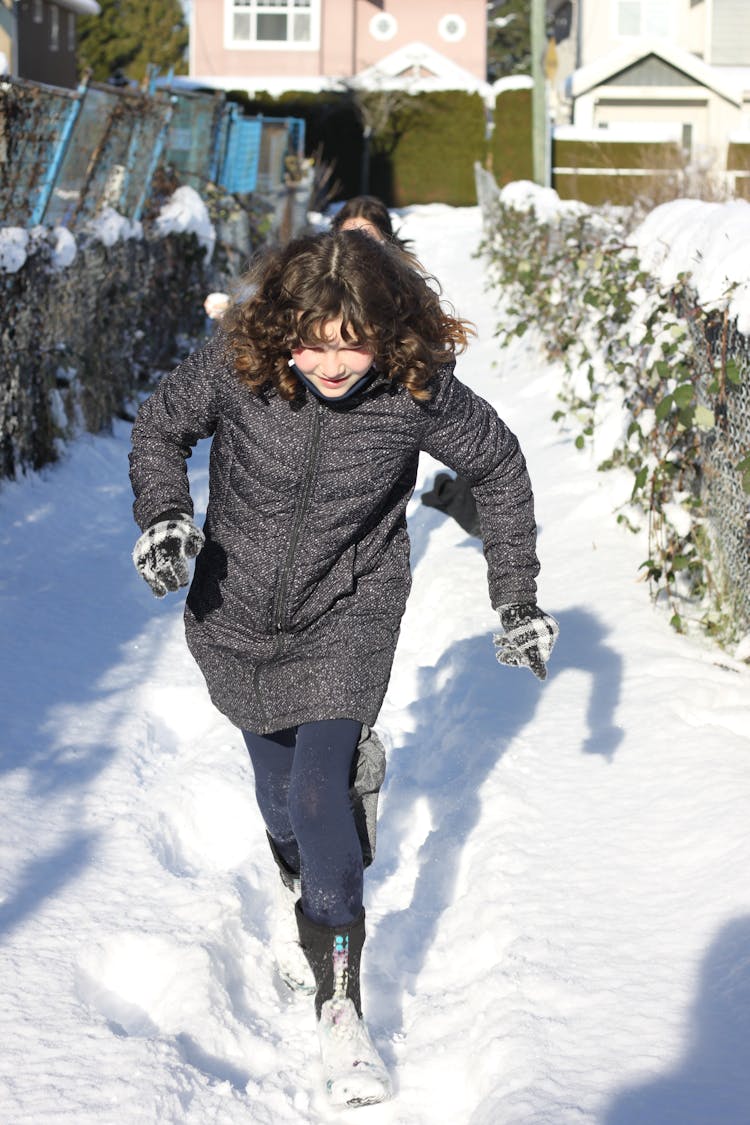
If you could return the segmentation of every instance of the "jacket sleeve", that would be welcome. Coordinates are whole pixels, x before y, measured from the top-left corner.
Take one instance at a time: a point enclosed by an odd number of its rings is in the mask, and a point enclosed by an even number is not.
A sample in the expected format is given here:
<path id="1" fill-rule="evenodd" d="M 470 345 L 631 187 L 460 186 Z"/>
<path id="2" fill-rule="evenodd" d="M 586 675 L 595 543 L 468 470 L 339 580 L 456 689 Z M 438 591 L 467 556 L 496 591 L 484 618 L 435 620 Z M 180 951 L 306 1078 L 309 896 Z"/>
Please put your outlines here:
<path id="1" fill-rule="evenodd" d="M 490 599 L 494 608 L 511 603 L 536 602 L 536 578 L 540 568 L 536 552 L 536 527 L 532 490 L 525 460 L 516 437 L 489 404 L 454 377 L 450 363 L 438 371 L 436 394 L 426 407 L 426 421 L 421 448 L 468 480 L 477 506 L 488 572 Z"/>
<path id="2" fill-rule="evenodd" d="M 222 384 L 227 374 L 228 358 L 224 347 L 215 337 L 204 349 L 191 355 L 163 379 L 151 396 L 141 404 L 132 431 L 132 448 L 129 457 L 131 482 L 135 496 L 133 511 L 138 526 L 145 530 L 162 513 L 177 510 L 192 516 L 194 511 L 190 494 L 186 461 L 198 440 L 212 435 L 216 429 Z"/>

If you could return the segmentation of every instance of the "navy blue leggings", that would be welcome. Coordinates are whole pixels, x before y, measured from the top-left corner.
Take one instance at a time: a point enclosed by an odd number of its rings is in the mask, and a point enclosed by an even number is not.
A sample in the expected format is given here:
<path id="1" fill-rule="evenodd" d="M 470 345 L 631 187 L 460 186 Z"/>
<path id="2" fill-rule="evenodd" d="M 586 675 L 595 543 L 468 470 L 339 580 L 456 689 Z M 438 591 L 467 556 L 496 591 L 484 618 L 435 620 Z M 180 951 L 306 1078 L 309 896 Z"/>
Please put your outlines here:
<path id="1" fill-rule="evenodd" d="M 354 720 L 337 719 L 310 723 L 264 735 L 243 731 L 254 773 L 256 798 L 268 832 L 288 866 L 301 876 L 302 911 L 312 921 L 331 926 L 345 925 L 357 918 L 362 911 L 363 865 L 361 845 L 356 828 L 349 795 L 351 765 L 362 725 Z"/>

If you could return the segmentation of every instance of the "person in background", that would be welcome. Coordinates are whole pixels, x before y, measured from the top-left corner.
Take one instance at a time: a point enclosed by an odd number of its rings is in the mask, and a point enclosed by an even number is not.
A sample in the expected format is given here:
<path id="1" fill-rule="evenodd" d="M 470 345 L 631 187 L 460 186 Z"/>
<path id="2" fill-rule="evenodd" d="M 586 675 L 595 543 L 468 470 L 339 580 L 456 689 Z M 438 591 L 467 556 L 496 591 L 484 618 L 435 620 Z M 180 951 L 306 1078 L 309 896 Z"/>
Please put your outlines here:
<path id="1" fill-rule="evenodd" d="M 389 211 L 385 204 L 376 197 L 368 195 L 352 197 L 336 212 L 331 224 L 332 230 L 341 231 L 358 229 L 378 240 L 388 242 L 399 248 L 413 267 L 422 271 L 422 266 L 408 248 L 409 244 L 394 233 Z M 474 537 L 482 538 L 478 512 L 469 482 L 463 477 L 441 472 L 436 475 L 431 489 L 422 493 L 421 501 L 425 506 L 432 507 L 453 518 L 466 533 Z"/>
<path id="2" fill-rule="evenodd" d="M 408 249 L 409 243 L 397 235 L 394 231 L 389 211 L 386 205 L 378 198 L 370 195 L 362 195 L 351 198 L 336 212 L 331 222 L 332 231 L 360 230 L 380 241 L 385 241 L 397 247 L 418 265 Z"/>
<path id="3" fill-rule="evenodd" d="M 542 680 L 559 627 L 536 603 L 536 532 L 531 485 L 518 441 L 490 406 L 454 377 L 455 356 L 465 348 L 470 325 L 456 317 L 399 249 L 357 230 L 306 237 L 266 251 L 254 262 L 246 299 L 232 303 L 208 344 L 167 375 L 140 408 L 133 428 L 130 473 L 141 534 L 132 553 L 135 566 L 158 598 L 189 583 L 189 560 L 197 560 L 185 607 L 186 637 L 216 706 L 242 732 L 253 767 L 256 796 L 280 878 L 289 889 L 288 913 L 304 968 L 286 978 L 293 987 L 312 990 L 328 1098 L 333 1106 L 364 1106 L 390 1097 L 391 1080 L 363 1021 L 359 971 L 366 930 L 362 879 L 366 858 L 351 799 L 352 768 L 363 731 L 376 722 L 387 688 L 411 580 L 405 512 L 415 484 L 421 449 L 470 478 L 481 514 L 491 602 L 500 616 L 495 653 L 500 664 L 526 666 Z M 186 461 L 198 439 L 211 437 L 208 508 L 203 530 L 194 524 Z"/>

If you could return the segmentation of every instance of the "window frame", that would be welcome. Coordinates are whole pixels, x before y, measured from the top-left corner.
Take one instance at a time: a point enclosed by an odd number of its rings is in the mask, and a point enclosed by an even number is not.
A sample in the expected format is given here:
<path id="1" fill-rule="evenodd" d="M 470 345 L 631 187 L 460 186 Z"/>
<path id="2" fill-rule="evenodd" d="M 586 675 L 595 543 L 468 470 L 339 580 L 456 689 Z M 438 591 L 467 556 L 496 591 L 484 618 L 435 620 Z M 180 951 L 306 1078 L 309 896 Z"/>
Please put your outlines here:
<path id="1" fill-rule="evenodd" d="M 234 16 L 236 12 L 241 12 L 243 8 L 236 5 L 234 0 L 225 0 L 224 15 L 224 46 L 225 50 L 250 51 L 268 51 L 275 52 L 284 51 L 305 52 L 320 50 L 320 21 L 322 0 L 310 0 L 310 7 L 299 11 L 308 11 L 310 15 L 310 41 L 239 39 L 234 39 Z M 288 0 L 286 7 L 268 8 L 268 14 L 284 12 L 288 16 L 294 13 L 292 0 Z M 254 10 L 257 17 L 257 7 L 264 8 L 263 0 L 251 0 L 251 4 L 246 6 L 244 10 L 252 15 Z"/>
<path id="2" fill-rule="evenodd" d="M 60 10 L 56 3 L 49 4 L 49 33 L 48 48 L 50 52 L 55 53 L 60 52 Z"/>
<path id="3" fill-rule="evenodd" d="M 460 42 L 466 38 L 467 32 L 467 21 L 461 14 L 451 12 L 442 16 L 437 25 L 438 34 L 443 41 L 449 44 L 454 44 Z M 457 21 L 458 29 L 455 33 L 451 34 L 448 30 L 449 21 Z"/>
<path id="4" fill-rule="evenodd" d="M 674 39 L 677 23 L 677 14 L 675 0 L 658 0 L 659 4 L 665 6 L 667 27 L 664 33 L 643 30 L 644 15 L 650 7 L 653 11 L 654 0 L 613 0 L 612 9 L 612 23 L 614 39 L 621 41 L 630 41 L 640 38 L 654 38 L 666 40 Z M 623 3 L 638 5 L 639 31 L 630 33 L 620 31 L 620 10 Z"/>
<path id="5" fill-rule="evenodd" d="M 371 38 L 380 43 L 390 42 L 398 34 L 399 28 L 398 21 L 392 13 L 381 10 L 372 15 L 368 23 L 368 32 Z M 377 26 L 385 20 L 385 29 L 381 29 Z"/>

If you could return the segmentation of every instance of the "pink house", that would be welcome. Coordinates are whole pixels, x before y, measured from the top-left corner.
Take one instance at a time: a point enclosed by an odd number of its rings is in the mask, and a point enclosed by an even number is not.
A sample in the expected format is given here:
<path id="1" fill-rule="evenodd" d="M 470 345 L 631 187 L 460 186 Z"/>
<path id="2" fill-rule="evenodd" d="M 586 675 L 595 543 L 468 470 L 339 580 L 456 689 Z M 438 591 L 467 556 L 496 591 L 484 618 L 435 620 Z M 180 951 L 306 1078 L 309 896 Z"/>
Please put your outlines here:
<path id="1" fill-rule="evenodd" d="M 316 90 L 353 80 L 366 86 L 408 85 L 410 89 L 451 88 L 486 90 L 486 0 L 191 0 L 189 75 L 195 81 L 219 88 L 278 93 L 288 89 Z"/>

